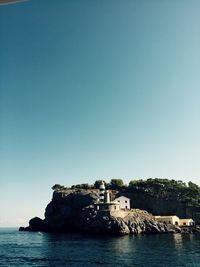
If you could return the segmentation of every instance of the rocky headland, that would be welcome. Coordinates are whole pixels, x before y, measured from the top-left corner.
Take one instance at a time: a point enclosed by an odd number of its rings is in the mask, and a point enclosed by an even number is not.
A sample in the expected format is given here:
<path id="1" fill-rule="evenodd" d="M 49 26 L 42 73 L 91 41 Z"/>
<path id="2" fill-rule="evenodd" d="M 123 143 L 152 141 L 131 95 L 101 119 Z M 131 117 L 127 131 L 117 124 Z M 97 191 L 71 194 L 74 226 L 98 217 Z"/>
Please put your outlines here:
<path id="1" fill-rule="evenodd" d="M 37 217 L 30 219 L 28 227 L 20 227 L 19 231 L 34 231 L 57 232 L 63 232 L 70 233 L 74 232 L 94 234 L 99 234 L 103 233 L 110 234 L 120 234 L 159 233 L 182 232 L 181 228 L 174 226 L 169 227 L 167 224 L 157 222 L 153 215 L 144 210 L 136 209 L 132 209 L 125 212 L 123 217 L 114 216 L 108 211 L 98 211 L 95 207 L 98 197 L 98 190 L 94 189 L 67 189 L 69 190 L 54 191 L 52 201 L 47 206 L 45 212 L 45 219 L 43 220 Z M 199 230 L 195 228 L 196 229 L 185 229 L 186 232 Z"/>

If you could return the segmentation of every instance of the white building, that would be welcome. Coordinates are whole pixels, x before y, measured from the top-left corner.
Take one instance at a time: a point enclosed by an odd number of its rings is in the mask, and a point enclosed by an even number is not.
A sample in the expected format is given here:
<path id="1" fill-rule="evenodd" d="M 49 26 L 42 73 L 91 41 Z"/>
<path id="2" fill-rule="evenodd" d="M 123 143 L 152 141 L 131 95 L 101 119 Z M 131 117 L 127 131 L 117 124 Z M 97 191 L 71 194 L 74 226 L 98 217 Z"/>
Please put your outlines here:
<path id="1" fill-rule="evenodd" d="M 119 203 L 120 205 L 120 209 L 126 209 L 130 210 L 130 199 L 124 196 L 121 196 L 117 198 L 112 202 Z"/>
<path id="2" fill-rule="evenodd" d="M 155 218 L 158 222 L 165 223 L 169 225 L 172 224 L 170 225 L 185 226 L 193 226 L 194 224 L 194 220 L 190 218 L 186 219 L 181 219 L 177 216 L 175 215 L 171 215 L 173 216 L 155 216 Z"/>
<path id="3" fill-rule="evenodd" d="M 170 216 L 155 216 L 155 219 L 159 222 L 173 225 L 177 225 L 178 227 L 179 223 L 179 217 L 175 216 L 177 215 L 172 215 Z"/>
<path id="4" fill-rule="evenodd" d="M 193 226 L 194 224 L 194 220 L 192 219 L 179 219 L 180 226 Z"/>

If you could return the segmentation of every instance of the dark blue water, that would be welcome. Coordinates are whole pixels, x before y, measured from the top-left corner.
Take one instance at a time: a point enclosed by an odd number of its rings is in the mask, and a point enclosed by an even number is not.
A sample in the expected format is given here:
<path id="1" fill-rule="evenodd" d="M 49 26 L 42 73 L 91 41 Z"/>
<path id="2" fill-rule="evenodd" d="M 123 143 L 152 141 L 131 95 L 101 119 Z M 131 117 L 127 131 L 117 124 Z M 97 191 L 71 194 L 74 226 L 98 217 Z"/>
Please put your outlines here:
<path id="1" fill-rule="evenodd" d="M 145 235 L 132 236 L 112 237 L 101 236 L 97 238 L 79 235 L 49 234 L 45 233 L 40 233 L 18 232 L 17 229 L 0 229 L 0 266 L 16 266 L 14 267 L 23 266 L 92 266 L 156 266 L 168 266 L 172 267 L 185 266 L 200 266 L 200 234 L 181 234 Z"/>

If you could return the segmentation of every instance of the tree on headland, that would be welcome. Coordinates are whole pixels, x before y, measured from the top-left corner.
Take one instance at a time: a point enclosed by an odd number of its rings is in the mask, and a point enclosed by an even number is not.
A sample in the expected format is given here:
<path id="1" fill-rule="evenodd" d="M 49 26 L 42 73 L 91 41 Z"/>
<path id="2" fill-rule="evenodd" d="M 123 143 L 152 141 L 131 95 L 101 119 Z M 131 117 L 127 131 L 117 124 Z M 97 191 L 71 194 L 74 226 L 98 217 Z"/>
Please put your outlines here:
<path id="1" fill-rule="evenodd" d="M 199 186 L 196 184 L 190 181 L 188 183 L 189 188 L 190 188 L 195 191 L 199 192 L 200 190 Z"/>
<path id="2" fill-rule="evenodd" d="M 60 191 L 65 189 L 65 187 L 59 184 L 56 184 L 52 186 L 52 190 L 56 191 Z"/>
<path id="3" fill-rule="evenodd" d="M 72 184 L 71 189 L 90 189 L 91 187 L 88 183 L 84 183 L 82 184 L 73 185 Z"/>
<path id="4" fill-rule="evenodd" d="M 114 190 L 118 190 L 123 188 L 124 184 L 124 183 L 122 179 L 111 179 L 110 184 L 110 188 Z"/>
<path id="5" fill-rule="evenodd" d="M 94 188 L 99 189 L 100 186 L 102 182 L 103 181 L 105 185 L 105 187 L 107 183 L 103 180 L 96 180 L 94 184 Z"/>
<path id="6" fill-rule="evenodd" d="M 150 178 L 146 180 L 130 180 L 128 188 L 129 192 L 142 192 L 145 194 L 151 195 L 152 197 L 168 199 L 175 199 L 189 206 L 200 206 L 200 187 L 197 185 L 191 182 L 189 182 L 187 187 L 186 183 L 180 180 L 169 179 L 163 178 Z"/>

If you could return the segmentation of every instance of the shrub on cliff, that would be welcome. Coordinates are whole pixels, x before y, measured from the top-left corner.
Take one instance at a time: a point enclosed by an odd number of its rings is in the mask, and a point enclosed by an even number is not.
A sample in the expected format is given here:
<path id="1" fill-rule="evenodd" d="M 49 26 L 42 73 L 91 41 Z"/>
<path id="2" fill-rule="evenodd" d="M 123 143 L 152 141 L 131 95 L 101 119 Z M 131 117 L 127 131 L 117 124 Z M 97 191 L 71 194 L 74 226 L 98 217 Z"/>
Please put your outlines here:
<path id="1" fill-rule="evenodd" d="M 124 183 L 122 179 L 111 179 L 110 184 L 109 185 L 110 189 L 117 190 L 123 189 L 124 185 Z"/>
<path id="2" fill-rule="evenodd" d="M 93 187 L 87 183 L 83 183 L 85 184 L 81 184 L 73 185 L 72 184 L 71 189 L 90 189 Z"/>
<path id="3" fill-rule="evenodd" d="M 56 191 L 60 191 L 66 189 L 65 187 L 59 184 L 56 184 L 52 186 L 52 190 Z"/>
<path id="4" fill-rule="evenodd" d="M 104 180 L 96 180 L 94 184 L 94 188 L 99 189 L 100 185 L 101 185 L 102 181 L 104 182 L 105 186 L 107 186 L 107 184 Z"/>

